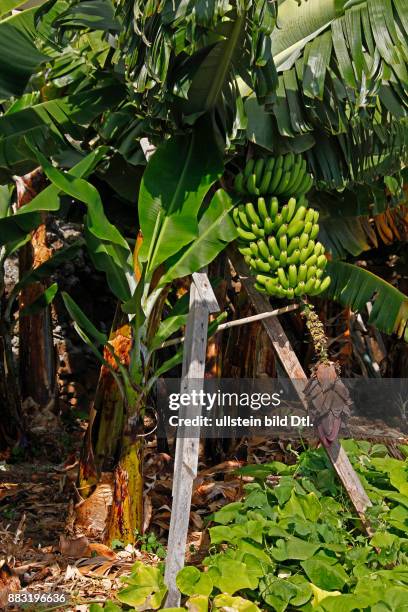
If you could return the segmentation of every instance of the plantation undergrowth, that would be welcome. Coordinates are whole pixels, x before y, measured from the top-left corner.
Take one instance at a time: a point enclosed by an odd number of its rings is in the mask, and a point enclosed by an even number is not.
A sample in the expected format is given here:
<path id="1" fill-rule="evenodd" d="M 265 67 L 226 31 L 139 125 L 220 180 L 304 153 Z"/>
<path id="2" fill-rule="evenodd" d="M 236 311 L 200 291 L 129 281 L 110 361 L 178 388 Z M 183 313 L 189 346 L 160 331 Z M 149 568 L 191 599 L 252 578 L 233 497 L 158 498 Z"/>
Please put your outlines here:
<path id="1" fill-rule="evenodd" d="M 201 569 L 189 565 L 178 573 L 177 584 L 183 596 L 184 608 L 163 608 L 166 594 L 162 566 L 156 567 L 135 563 L 129 576 L 123 578 L 126 585 L 117 595 L 118 603 L 107 602 L 103 610 L 115 612 L 125 609 L 205 612 L 209 609 L 242 612 L 301 610 L 305 612 L 350 612 L 354 611 L 397 612 L 408 610 L 408 460 L 403 461 L 390 457 L 385 446 L 347 440 L 343 444 L 373 504 L 367 513 L 374 536 L 368 537 L 338 482 L 323 449 L 306 450 L 299 455 L 296 464 L 289 466 L 279 462 L 247 466 L 241 469 L 241 474 L 254 477 L 254 481 L 246 485 L 244 500 L 226 505 L 208 518 L 211 546 Z M 272 474 L 277 475 L 273 485 L 265 479 Z M 408 459 L 408 446 L 401 446 L 400 450 Z M 89 611 L 96 612 L 102 607 L 94 603 Z"/>

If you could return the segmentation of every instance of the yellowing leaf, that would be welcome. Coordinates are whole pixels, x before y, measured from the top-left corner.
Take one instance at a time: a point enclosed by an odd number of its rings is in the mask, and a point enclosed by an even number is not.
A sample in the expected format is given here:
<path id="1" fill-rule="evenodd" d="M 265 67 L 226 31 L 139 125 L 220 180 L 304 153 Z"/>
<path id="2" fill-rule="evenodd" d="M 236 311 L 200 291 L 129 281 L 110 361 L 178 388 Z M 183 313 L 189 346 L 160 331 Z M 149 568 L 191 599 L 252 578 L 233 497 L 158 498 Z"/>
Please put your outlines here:
<path id="1" fill-rule="evenodd" d="M 329 597 L 340 596 L 342 592 L 336 591 L 328 591 L 321 589 L 312 583 L 310 585 L 313 592 L 313 598 L 311 602 L 313 608 L 316 608 L 325 598 Z"/>

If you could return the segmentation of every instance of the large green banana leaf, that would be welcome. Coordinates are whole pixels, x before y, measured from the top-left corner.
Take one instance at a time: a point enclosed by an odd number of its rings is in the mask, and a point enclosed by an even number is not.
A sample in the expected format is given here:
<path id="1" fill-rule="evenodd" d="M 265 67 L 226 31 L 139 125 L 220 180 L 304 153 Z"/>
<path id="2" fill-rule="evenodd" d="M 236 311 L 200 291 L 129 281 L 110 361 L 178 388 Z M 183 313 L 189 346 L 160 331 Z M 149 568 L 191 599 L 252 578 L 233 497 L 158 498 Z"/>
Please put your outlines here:
<path id="1" fill-rule="evenodd" d="M 327 272 L 331 277 L 332 281 L 325 296 L 337 300 L 344 306 L 349 306 L 352 310 L 363 311 L 370 300 L 373 304 L 368 322 L 387 334 L 394 333 L 408 341 L 408 297 L 389 283 L 367 270 L 352 264 L 338 261 L 328 263 Z"/>
<path id="2" fill-rule="evenodd" d="M 144 240 L 139 256 L 141 262 L 147 262 L 148 274 L 152 272 L 161 264 L 177 253 L 198 236 L 198 213 L 206 194 L 216 180 L 221 177 L 223 170 L 223 160 L 214 135 L 210 120 L 201 120 L 190 134 L 183 136 L 174 136 L 158 148 L 148 165 L 142 179 L 139 195 L 139 221 Z"/>
<path id="3" fill-rule="evenodd" d="M 29 161 L 35 160 L 32 150 L 27 145 L 27 139 L 34 141 L 49 153 L 54 154 L 62 149 L 69 149 L 73 147 L 66 141 L 66 135 L 77 140 L 82 140 L 86 129 L 93 120 L 122 100 L 125 91 L 123 85 L 111 78 L 101 78 L 99 83 L 92 79 L 88 86 L 73 94 L 45 101 L 38 101 L 38 94 L 29 94 L 16 101 L 0 119 L 0 168 L 11 168 L 16 174 Z"/>
<path id="4" fill-rule="evenodd" d="M 41 192 L 27 204 L 17 210 L 15 214 L 10 214 L 10 208 L 8 208 L 7 215 L 0 217 L 0 246 L 13 242 L 23 240 L 29 232 L 36 228 L 41 221 L 41 213 L 50 211 L 54 212 L 59 210 L 61 204 L 60 197 L 61 189 L 52 183 Z M 99 148 L 89 154 L 71 169 L 68 174 L 73 177 L 85 177 L 92 173 L 99 162 L 106 153 L 106 148 Z"/>
<path id="5" fill-rule="evenodd" d="M 24 91 L 30 78 L 34 74 L 41 63 L 47 60 L 47 56 L 38 49 L 35 43 L 36 33 L 34 21 L 35 7 L 13 15 L 0 21 L 0 100 L 15 96 L 21 95 Z"/>
<path id="6" fill-rule="evenodd" d="M 184 277 L 198 270 L 209 263 L 231 242 L 238 237 L 235 225 L 232 220 L 230 213 L 235 203 L 223 189 L 219 189 L 202 215 L 198 224 L 198 236 L 188 245 L 182 249 L 166 262 L 167 271 L 160 280 L 160 285 L 166 284 L 177 278 Z"/>

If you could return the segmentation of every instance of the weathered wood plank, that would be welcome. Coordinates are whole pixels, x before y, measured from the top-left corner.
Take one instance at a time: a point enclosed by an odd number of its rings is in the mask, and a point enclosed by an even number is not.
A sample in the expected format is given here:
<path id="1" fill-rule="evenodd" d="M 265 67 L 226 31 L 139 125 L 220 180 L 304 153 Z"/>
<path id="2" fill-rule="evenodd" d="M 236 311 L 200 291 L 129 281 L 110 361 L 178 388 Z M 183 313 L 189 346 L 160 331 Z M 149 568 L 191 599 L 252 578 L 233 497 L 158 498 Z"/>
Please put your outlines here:
<path id="1" fill-rule="evenodd" d="M 206 306 L 210 314 L 218 312 L 220 310 L 217 299 L 214 292 L 208 277 L 207 272 L 199 271 L 200 272 L 193 273 L 192 277 L 200 296 L 202 301 Z"/>
<path id="2" fill-rule="evenodd" d="M 176 586 L 176 577 L 178 572 L 184 565 L 193 483 L 197 473 L 199 445 L 199 430 L 197 436 L 188 438 L 178 437 L 176 445 L 173 486 L 172 497 L 173 497 L 166 564 L 165 581 L 168 588 L 166 607 L 178 607 L 180 603 L 180 593 Z M 207 343 L 208 321 L 209 314 L 208 307 L 208 302 L 203 300 L 194 279 L 191 285 L 190 292 L 190 308 L 186 326 L 181 389 L 181 393 L 190 393 L 194 390 L 198 392 L 203 389 Z M 186 406 L 180 416 L 184 417 L 199 414 L 202 410 L 192 406 Z"/>
<path id="3" fill-rule="evenodd" d="M 357 513 L 365 521 L 364 512 L 371 503 L 346 453 L 337 440 L 326 450 L 331 462 L 351 501 Z M 262 322 L 283 367 L 289 378 L 307 382 L 307 377 L 290 343 L 282 326 L 277 317 L 262 319 Z M 228 253 L 233 266 L 240 278 L 242 284 L 257 312 L 264 312 L 270 305 L 268 300 L 254 288 L 254 278 L 248 274 L 248 270 L 241 256 L 232 249 L 229 249 Z M 300 389 L 296 386 L 300 399 L 307 409 L 307 402 Z"/>

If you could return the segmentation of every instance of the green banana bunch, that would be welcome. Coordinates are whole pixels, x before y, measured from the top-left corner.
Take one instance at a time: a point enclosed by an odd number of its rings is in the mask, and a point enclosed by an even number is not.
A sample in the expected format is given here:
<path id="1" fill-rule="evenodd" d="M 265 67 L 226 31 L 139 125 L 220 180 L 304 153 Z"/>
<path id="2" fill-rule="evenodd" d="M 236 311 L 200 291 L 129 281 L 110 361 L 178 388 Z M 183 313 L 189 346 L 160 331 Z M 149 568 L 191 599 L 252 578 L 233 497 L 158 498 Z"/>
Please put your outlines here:
<path id="1" fill-rule="evenodd" d="M 278 157 L 258 158 L 253 158 L 249 159 L 243 171 L 236 175 L 234 187 L 238 194 L 246 194 L 255 196 L 264 195 L 276 195 L 284 197 L 292 196 L 296 198 L 307 193 L 313 185 L 313 178 L 307 171 L 306 161 L 298 154 L 289 153 Z"/>
<path id="2" fill-rule="evenodd" d="M 258 196 L 255 201 L 249 201 L 234 208 L 233 217 L 238 233 L 238 248 L 256 277 L 255 287 L 261 292 L 273 296 L 291 299 L 305 295 L 315 296 L 325 291 L 330 284 L 330 277 L 323 274 L 327 263 L 324 246 L 316 240 L 319 229 L 318 221 L 319 215 L 318 211 L 308 207 L 305 197 L 298 199 L 292 197 L 281 207 L 276 196 L 268 197 Z"/>

